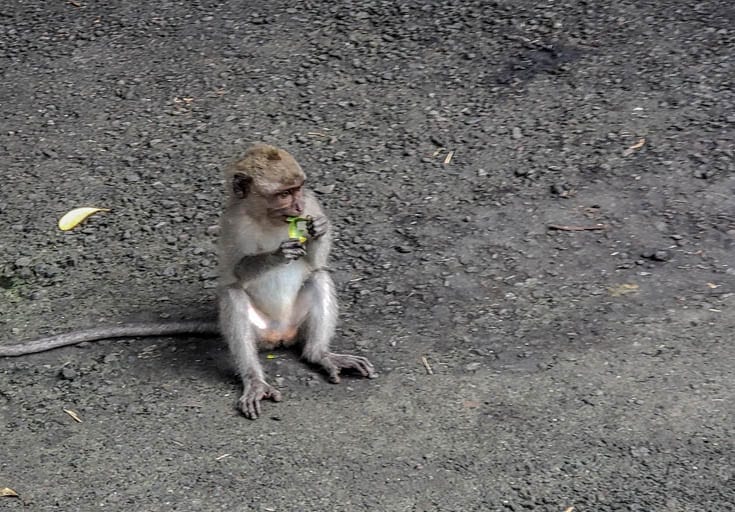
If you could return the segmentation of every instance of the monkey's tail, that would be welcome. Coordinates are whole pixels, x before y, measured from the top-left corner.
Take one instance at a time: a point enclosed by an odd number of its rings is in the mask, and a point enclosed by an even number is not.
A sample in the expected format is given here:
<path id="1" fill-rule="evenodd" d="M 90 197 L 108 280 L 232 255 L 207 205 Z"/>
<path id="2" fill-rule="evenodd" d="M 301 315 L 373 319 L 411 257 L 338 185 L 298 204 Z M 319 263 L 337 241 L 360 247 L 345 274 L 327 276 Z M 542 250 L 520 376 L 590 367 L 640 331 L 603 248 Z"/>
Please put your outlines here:
<path id="1" fill-rule="evenodd" d="M 85 342 L 116 338 L 128 338 L 148 336 L 167 336 L 187 334 L 202 335 L 216 335 L 221 332 L 215 321 L 187 320 L 183 321 L 141 323 L 130 323 L 111 326 L 105 326 L 67 333 L 12 345 L 0 346 L 0 357 L 14 357 L 51 350 L 57 348 Z"/>

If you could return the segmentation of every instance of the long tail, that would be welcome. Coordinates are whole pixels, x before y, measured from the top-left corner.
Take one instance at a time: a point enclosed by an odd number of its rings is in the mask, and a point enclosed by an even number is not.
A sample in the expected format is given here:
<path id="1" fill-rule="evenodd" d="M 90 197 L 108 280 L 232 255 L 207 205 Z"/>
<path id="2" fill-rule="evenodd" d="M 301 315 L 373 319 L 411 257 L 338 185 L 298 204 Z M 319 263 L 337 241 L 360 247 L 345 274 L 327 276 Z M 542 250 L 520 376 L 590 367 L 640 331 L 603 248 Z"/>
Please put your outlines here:
<path id="1" fill-rule="evenodd" d="M 118 338 L 128 338 L 146 336 L 166 336 L 187 334 L 204 335 L 216 335 L 220 333 L 218 323 L 211 321 L 193 320 L 189 321 L 178 321 L 151 323 L 130 323 L 111 326 L 106 326 L 77 331 L 6 346 L 0 345 L 0 357 L 14 357 L 46 351 L 65 346 L 105 339 Z"/>

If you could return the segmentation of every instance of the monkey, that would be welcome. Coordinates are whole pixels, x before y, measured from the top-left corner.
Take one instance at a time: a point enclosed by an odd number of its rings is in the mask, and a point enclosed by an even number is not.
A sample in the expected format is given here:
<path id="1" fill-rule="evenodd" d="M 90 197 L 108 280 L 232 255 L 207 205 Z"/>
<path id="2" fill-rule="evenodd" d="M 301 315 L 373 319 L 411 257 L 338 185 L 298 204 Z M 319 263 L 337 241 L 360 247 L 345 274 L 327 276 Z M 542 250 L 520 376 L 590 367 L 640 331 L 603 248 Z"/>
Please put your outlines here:
<path id="1" fill-rule="evenodd" d="M 375 377 L 374 367 L 366 357 L 330 352 L 329 347 L 336 328 L 338 308 L 334 284 L 326 266 L 331 247 L 331 226 L 313 192 L 305 187 L 306 174 L 289 152 L 265 144 L 256 144 L 239 160 L 225 171 L 229 190 L 229 198 L 220 222 L 220 266 L 219 317 L 221 332 L 228 344 L 243 384 L 243 392 L 238 405 L 246 417 L 254 419 L 261 415 L 261 400 L 281 401 L 281 393 L 267 382 L 256 354 L 257 349 L 291 345 L 301 341 L 303 359 L 323 367 L 330 382 L 339 383 L 341 369 L 352 369 L 369 378 Z M 287 221 L 293 217 L 306 218 L 306 237 L 290 238 Z"/>
<path id="2" fill-rule="evenodd" d="M 374 367 L 366 357 L 330 352 L 330 343 L 336 329 L 338 309 L 335 287 L 327 267 L 331 244 L 331 225 L 313 192 L 305 187 L 306 174 L 290 153 L 271 145 L 256 143 L 239 159 L 224 170 L 228 190 L 225 208 L 220 220 L 219 259 L 218 321 L 190 320 L 124 324 L 77 331 L 14 345 L 0 346 L 0 357 L 15 357 L 79 343 L 104 339 L 188 334 L 203 335 L 221 335 L 226 341 L 243 385 L 243 392 L 237 407 L 247 419 L 257 419 L 262 413 L 262 401 L 267 399 L 278 402 L 283 398 L 280 391 L 267 383 L 257 355 L 258 350 L 301 345 L 302 356 L 307 362 L 323 367 L 331 383 L 339 383 L 341 370 L 354 370 L 368 379 L 377 376 Z M 305 221 L 306 231 L 294 239 L 288 225 L 295 217 Z"/>

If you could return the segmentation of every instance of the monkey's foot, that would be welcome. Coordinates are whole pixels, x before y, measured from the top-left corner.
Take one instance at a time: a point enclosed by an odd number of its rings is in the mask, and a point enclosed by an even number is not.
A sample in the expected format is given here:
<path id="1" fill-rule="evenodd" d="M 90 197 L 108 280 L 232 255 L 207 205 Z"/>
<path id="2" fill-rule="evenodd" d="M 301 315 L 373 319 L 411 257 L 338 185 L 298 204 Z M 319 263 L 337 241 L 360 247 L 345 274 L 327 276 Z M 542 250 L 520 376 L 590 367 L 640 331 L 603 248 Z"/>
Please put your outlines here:
<path id="1" fill-rule="evenodd" d="M 346 369 L 357 370 L 363 377 L 372 378 L 376 378 L 376 373 L 373 366 L 367 358 L 348 354 L 338 354 L 329 352 L 319 362 L 327 372 L 329 381 L 333 383 L 339 383 L 340 379 L 339 375 L 342 369 Z"/>
<path id="2" fill-rule="evenodd" d="M 267 399 L 277 402 L 282 401 L 282 395 L 277 389 L 260 379 L 253 378 L 246 382 L 243 394 L 239 400 L 239 408 L 247 419 L 257 419 L 261 414 L 261 401 Z"/>

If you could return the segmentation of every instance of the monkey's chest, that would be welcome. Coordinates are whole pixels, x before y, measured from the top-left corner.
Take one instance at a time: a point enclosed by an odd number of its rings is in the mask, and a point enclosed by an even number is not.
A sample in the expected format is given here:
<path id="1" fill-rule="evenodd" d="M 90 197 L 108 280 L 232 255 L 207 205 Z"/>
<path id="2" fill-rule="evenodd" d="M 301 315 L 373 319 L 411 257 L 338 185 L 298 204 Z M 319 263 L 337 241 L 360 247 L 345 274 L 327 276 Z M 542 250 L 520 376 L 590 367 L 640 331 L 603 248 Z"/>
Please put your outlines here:
<path id="1" fill-rule="evenodd" d="M 289 324 L 295 304 L 304 282 L 309 274 L 309 270 L 303 262 L 293 261 L 261 276 L 261 277 L 249 284 L 247 292 L 256 308 L 271 320 Z"/>

